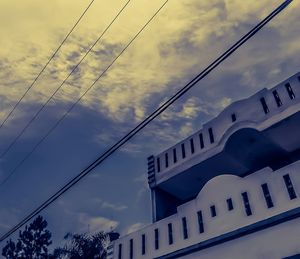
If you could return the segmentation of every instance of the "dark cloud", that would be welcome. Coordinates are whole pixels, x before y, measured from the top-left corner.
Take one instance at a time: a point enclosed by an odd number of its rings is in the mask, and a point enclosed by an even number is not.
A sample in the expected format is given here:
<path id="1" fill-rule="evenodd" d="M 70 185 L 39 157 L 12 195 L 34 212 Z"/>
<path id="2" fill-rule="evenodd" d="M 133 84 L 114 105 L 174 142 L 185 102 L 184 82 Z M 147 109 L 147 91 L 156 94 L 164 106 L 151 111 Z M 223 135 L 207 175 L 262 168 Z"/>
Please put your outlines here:
<path id="1" fill-rule="evenodd" d="M 133 127 L 145 116 L 189 81 L 225 49 L 253 26 L 257 20 L 256 15 L 250 15 L 248 20 L 226 24 L 232 10 L 226 9 L 225 1 L 215 1 L 202 11 L 203 3 L 195 0 L 189 8 L 194 9 L 192 26 L 187 26 L 176 37 L 160 42 L 157 49 L 159 60 L 154 69 L 147 62 L 137 63 L 134 67 L 134 53 L 144 50 L 139 44 L 120 61 L 111 74 L 106 75 L 95 87 L 83 102 L 78 105 L 67 118 L 10 179 L 5 186 L 0 187 L 0 213 L 0 221 L 8 225 L 13 225 L 86 166 Z M 56 242 L 68 231 L 79 231 L 82 227 L 79 215 L 87 215 L 91 217 L 102 217 L 120 222 L 118 229 L 122 231 L 137 222 L 150 222 L 150 205 L 149 192 L 144 182 L 133 180 L 146 174 L 146 156 L 158 153 L 176 143 L 189 134 L 189 129 L 193 132 L 223 109 L 225 105 L 236 100 L 247 97 L 263 87 L 269 87 L 295 73 L 299 68 L 298 48 L 299 23 L 296 18 L 298 14 L 294 11 L 293 18 L 285 16 L 279 17 L 283 21 L 290 18 L 292 24 L 283 23 L 266 28 L 204 80 L 173 105 L 161 116 L 147 127 L 126 146 L 52 206 L 43 213 L 49 222 L 49 227 L 53 230 Z M 0 180 L 7 176 L 17 163 L 24 157 L 55 122 L 79 95 L 83 88 L 88 86 L 123 48 L 123 44 L 103 41 L 91 54 L 69 81 L 61 92 L 12 150 L 0 163 Z M 59 53 L 45 74 L 34 97 L 22 104 L 18 112 L 5 129 L 0 134 L 1 150 L 3 150 L 26 122 L 37 110 L 45 97 L 58 86 L 96 37 L 96 33 L 87 33 L 87 35 L 72 37 L 66 46 L 67 51 Z M 0 59 L 0 76 L 6 88 L 20 87 L 23 91 L 34 73 L 29 76 L 17 65 L 29 65 L 28 70 L 37 71 L 42 65 L 31 59 L 30 55 L 41 55 L 39 48 L 32 47 L 31 54 L 15 60 Z M 211 9 L 217 9 L 217 19 L 211 25 L 201 45 L 195 34 L 204 26 L 200 17 L 208 13 Z M 11 105 L 16 98 L 0 92 L 0 106 L 1 110 Z M 149 82 L 142 72 L 153 71 L 154 76 Z M 94 204 L 97 199 L 111 205 L 103 209 L 100 204 Z M 111 109 L 112 103 L 105 103 L 113 90 L 112 100 L 116 109 Z M 161 72 L 168 72 L 167 80 L 155 81 L 156 78 L 163 78 Z M 127 209 L 117 211 L 113 210 L 113 206 L 127 206 Z M 144 115 L 137 116 L 136 111 L 139 107 L 143 108 Z M 135 70 L 144 66 L 137 79 L 134 74 Z M 0 224 L 0 233 L 6 231 L 7 227 Z M 190 104 L 192 111 L 183 111 Z M 173 61 L 168 68 L 167 60 Z M 11 215 L 8 221 L 7 212 Z"/>

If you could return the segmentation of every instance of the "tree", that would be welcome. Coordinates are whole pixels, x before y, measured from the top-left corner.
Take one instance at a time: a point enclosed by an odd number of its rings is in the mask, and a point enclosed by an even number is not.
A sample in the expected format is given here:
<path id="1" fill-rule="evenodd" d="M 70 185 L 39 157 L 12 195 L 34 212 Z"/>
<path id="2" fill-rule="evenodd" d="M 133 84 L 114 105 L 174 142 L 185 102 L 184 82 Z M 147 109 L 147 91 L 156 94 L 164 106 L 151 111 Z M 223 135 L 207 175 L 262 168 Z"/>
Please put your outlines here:
<path id="1" fill-rule="evenodd" d="M 106 247 L 111 237 L 111 233 L 98 232 L 98 233 L 92 235 L 86 234 L 74 234 L 68 233 L 65 237 L 65 239 L 68 239 L 68 243 L 62 248 L 56 248 L 53 254 L 53 258 L 59 258 L 78 259 L 82 258 L 91 259 L 106 259 Z"/>
<path id="2" fill-rule="evenodd" d="M 43 259 L 49 257 L 48 250 L 48 246 L 52 244 L 50 231 L 46 229 L 48 224 L 46 220 L 44 220 L 42 216 L 38 216 L 29 226 L 26 225 L 24 231 L 20 231 L 18 240 L 16 244 L 11 240 L 7 241 L 7 245 L 3 248 L 2 253 L 3 256 L 8 259 L 14 258 L 23 259 Z"/>
<path id="3" fill-rule="evenodd" d="M 16 258 L 17 256 L 18 250 L 15 243 L 10 239 L 7 243 L 5 247 L 4 247 L 2 251 L 2 255 L 5 256 L 5 257 L 10 259 L 11 258 Z"/>

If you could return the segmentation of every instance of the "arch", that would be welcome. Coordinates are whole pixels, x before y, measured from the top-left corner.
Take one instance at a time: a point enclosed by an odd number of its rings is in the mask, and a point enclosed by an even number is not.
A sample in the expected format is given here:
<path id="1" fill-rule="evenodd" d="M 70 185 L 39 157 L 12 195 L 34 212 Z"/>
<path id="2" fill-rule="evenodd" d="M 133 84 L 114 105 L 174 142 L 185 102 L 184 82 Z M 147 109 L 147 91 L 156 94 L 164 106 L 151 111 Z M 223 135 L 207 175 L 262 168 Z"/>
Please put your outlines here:
<path id="1" fill-rule="evenodd" d="M 253 172 L 265 167 L 269 166 L 272 168 L 277 168 L 281 160 L 287 156 L 286 151 L 271 139 L 263 132 L 253 127 L 251 128 L 241 128 L 235 131 L 227 138 L 224 146 L 223 151 L 224 152 L 244 166 L 244 167 L 249 169 L 247 173 Z"/>
<path id="2" fill-rule="evenodd" d="M 236 184 L 240 184 L 244 179 L 236 175 L 230 173 L 226 173 L 226 174 L 219 175 L 211 179 L 207 182 L 205 184 L 198 194 L 196 198 L 197 201 L 208 198 L 211 200 L 215 200 L 216 196 L 220 197 L 222 190 L 226 192 L 226 190 L 231 189 L 231 186 L 236 186 Z M 218 192 L 214 191 L 218 189 Z"/>
<path id="3" fill-rule="evenodd" d="M 232 125 L 232 126 L 227 129 L 221 137 L 218 143 L 218 145 L 223 147 L 224 148 L 229 139 L 234 135 L 240 131 L 245 129 L 250 130 L 260 131 L 260 129 L 257 123 L 258 122 L 247 120 L 245 121 L 241 121 Z"/>

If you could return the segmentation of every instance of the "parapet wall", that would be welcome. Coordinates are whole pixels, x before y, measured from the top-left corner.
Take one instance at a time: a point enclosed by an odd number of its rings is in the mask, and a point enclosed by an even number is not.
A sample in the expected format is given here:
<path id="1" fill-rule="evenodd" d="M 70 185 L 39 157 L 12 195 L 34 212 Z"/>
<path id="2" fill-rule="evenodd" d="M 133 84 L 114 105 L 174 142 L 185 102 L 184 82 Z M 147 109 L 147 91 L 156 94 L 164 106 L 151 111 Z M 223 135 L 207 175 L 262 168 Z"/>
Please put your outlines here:
<path id="1" fill-rule="evenodd" d="M 259 222 L 263 222 L 268 225 L 268 221 L 271 221 L 279 215 L 290 212 L 300 207 L 300 160 L 274 172 L 269 168 L 265 168 L 244 178 L 232 175 L 222 175 L 214 178 L 207 183 L 195 199 L 185 204 L 178 207 L 176 214 L 152 224 L 138 231 L 123 237 L 115 241 L 113 245 L 113 253 L 112 258 L 119 259 L 149 258 L 157 258 L 194 245 L 198 244 L 198 247 L 212 240 L 228 233 L 239 231 Z"/>
<path id="2" fill-rule="evenodd" d="M 298 73 L 277 85 L 271 89 L 264 89 L 249 98 L 235 102 L 230 105 L 214 119 L 203 125 L 201 129 L 191 136 L 156 156 L 151 156 L 148 163 L 149 183 L 150 187 L 154 187 L 160 183 L 165 181 L 177 174 L 196 164 L 198 164 L 205 160 L 222 151 L 227 139 L 235 132 L 242 128 L 253 128 L 261 131 L 297 112 L 300 110 L 300 73 Z"/>

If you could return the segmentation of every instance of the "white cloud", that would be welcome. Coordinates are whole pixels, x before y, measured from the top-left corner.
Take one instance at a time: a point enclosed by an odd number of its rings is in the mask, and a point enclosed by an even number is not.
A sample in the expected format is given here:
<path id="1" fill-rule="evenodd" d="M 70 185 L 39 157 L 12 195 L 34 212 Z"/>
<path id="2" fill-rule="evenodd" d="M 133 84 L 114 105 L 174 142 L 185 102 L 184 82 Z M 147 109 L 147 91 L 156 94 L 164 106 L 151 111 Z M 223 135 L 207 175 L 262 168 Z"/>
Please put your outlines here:
<path id="1" fill-rule="evenodd" d="M 103 199 L 97 198 L 92 199 L 98 204 L 99 204 L 100 208 L 105 209 L 110 209 L 116 211 L 122 211 L 128 209 L 128 206 L 119 204 L 115 204 L 105 201 L 101 200 Z"/>
<path id="2" fill-rule="evenodd" d="M 144 117 L 147 112 L 149 101 L 153 95 L 173 91 L 174 85 L 193 70 L 206 64 L 215 56 L 216 50 L 222 49 L 237 36 L 237 30 L 241 25 L 255 22 L 272 9 L 277 4 L 270 1 L 247 1 L 241 0 L 227 1 L 194 1 L 172 1 L 143 34 L 139 40 L 132 46 L 84 99 L 83 104 L 99 111 L 112 120 L 118 122 L 123 122 L 129 119 L 137 121 Z M 58 41 L 56 32 L 61 30 L 61 19 L 67 19 L 69 23 L 75 18 L 71 15 L 66 17 L 60 13 L 59 5 L 56 0 L 47 9 L 39 5 L 41 12 L 30 14 L 22 26 L 26 27 L 25 31 L 31 31 L 29 39 L 22 34 L 18 35 L 19 30 L 10 29 L 14 32 L 11 37 L 6 37 L 5 41 L 18 42 L 24 48 L 16 49 L 13 56 L 7 56 L 5 70 L 9 71 L 11 76 L 6 81 L 16 77 L 21 83 L 13 86 L 4 87 L 0 94 L 5 95 L 12 103 L 18 98 L 24 90 L 24 84 L 29 84 L 32 79 L 27 76 L 35 74 L 40 69 L 36 65 L 42 58 L 35 53 L 40 53 L 44 56 L 55 45 L 53 41 Z M 61 102 L 71 101 L 78 97 L 121 49 L 154 11 L 163 1 L 144 1 L 130 5 L 126 13 L 108 35 L 82 65 L 79 72 L 70 79 L 70 84 L 74 83 L 73 87 L 65 86 L 58 96 Z M 93 18 L 98 23 L 84 22 L 76 34 L 69 40 L 33 92 L 25 102 L 40 102 L 51 93 L 68 73 L 70 69 L 79 59 L 84 49 L 90 45 L 98 32 L 99 16 L 93 11 L 87 19 L 92 22 Z M 208 112 L 195 104 L 195 99 L 190 99 L 178 113 L 178 117 L 194 118 L 199 111 Z M 235 65 L 226 66 L 227 71 L 234 70 L 243 72 L 244 67 L 258 62 L 258 56 L 251 57 L 246 52 L 247 58 L 240 56 Z M 48 35 L 35 45 L 33 39 L 41 37 L 38 29 L 34 25 L 40 23 L 40 13 L 42 13 L 48 29 Z M 140 12 L 145 13 L 138 19 L 129 18 L 130 26 L 120 26 L 127 15 L 135 12 L 144 5 Z M 104 6 L 107 13 L 100 18 L 103 24 L 121 6 L 115 5 Z M 281 54 L 300 50 L 296 40 L 289 40 L 290 48 L 281 48 Z M 77 14 L 83 5 L 74 5 L 67 1 L 62 6 L 73 9 Z M 281 23 L 273 29 L 286 31 L 286 23 L 283 18 L 279 16 Z M 26 4 L 18 7 L 18 13 L 23 14 L 30 10 Z M 47 11 L 57 8 L 57 21 L 53 24 L 47 21 L 53 21 L 53 12 Z M 298 4 L 294 3 L 288 10 L 293 15 Z M 259 55 L 261 63 L 271 56 Z M 2 7 L 2 11 L 12 8 L 7 4 Z M 36 1 L 32 0 L 29 3 L 36 5 Z M 49 44 L 49 38 L 54 38 Z M 250 51 L 255 54 L 255 48 Z M 294 21 L 293 26 L 297 27 Z M 16 21 L 10 25 L 15 25 Z"/>
<path id="3" fill-rule="evenodd" d="M 225 97 L 221 99 L 217 105 L 218 108 L 223 109 L 230 105 L 232 103 L 232 99 L 227 97 Z"/>
<path id="4" fill-rule="evenodd" d="M 80 229 L 81 232 L 86 232 L 87 230 L 88 229 L 90 233 L 96 233 L 94 232 L 104 231 L 106 232 L 116 228 L 119 224 L 119 222 L 107 218 L 101 217 L 92 217 L 85 213 L 79 213 L 78 218 L 78 220 L 81 226 Z"/>
<path id="5" fill-rule="evenodd" d="M 209 110 L 205 109 L 204 104 L 199 98 L 195 97 L 192 97 L 183 103 L 179 103 L 175 105 L 170 106 L 165 112 L 161 114 L 160 119 L 160 120 L 167 121 L 171 121 L 177 119 L 177 120 L 182 119 L 193 119 L 197 117 L 201 111 L 207 113 L 208 111 Z M 160 105 L 164 104 L 162 102 Z"/>
<path id="6" fill-rule="evenodd" d="M 131 225 L 127 228 L 126 234 L 129 234 L 134 232 L 144 227 L 145 225 L 145 223 L 137 222 L 139 223 L 135 223 Z"/>
<path id="7" fill-rule="evenodd" d="M 101 144 L 109 144 L 116 139 L 116 132 L 122 136 L 122 131 L 143 118 L 165 96 L 169 96 L 182 86 L 195 74 L 257 22 L 260 18 L 271 10 L 280 1 L 227 0 L 223 1 L 173 0 L 166 8 L 113 67 L 95 86 L 81 103 L 84 107 L 93 109 L 107 119 L 103 125 L 106 130 L 98 134 L 97 141 Z M 191 92 L 191 96 L 183 104 L 183 99 L 173 105 L 154 123 L 149 128 L 144 135 L 149 141 L 144 141 L 140 147 L 134 143 L 125 146 L 122 151 L 134 153 L 145 149 L 147 145 L 152 145 L 155 152 L 175 143 L 200 127 L 201 116 L 211 117 L 251 88 L 262 88 L 269 77 L 281 78 L 295 69 L 300 52 L 299 35 L 300 21 L 298 17 L 300 1 L 294 1 L 293 5 L 276 18 L 272 23 L 248 43 L 225 64 L 203 83 L 204 87 Z M 0 88 L 0 116 L 3 117 L 30 84 L 60 40 L 85 5 L 85 1 L 59 0 L 49 1 L 46 6 L 42 1 L 36 0 L 21 1 L 20 0 L 0 1 L 0 21 L 8 26 L 1 26 L 0 48 L 0 77 L 2 84 Z M 145 0 L 131 6 L 131 11 L 125 15 L 124 19 L 130 18 L 130 25 L 125 26 L 126 22 L 117 24 L 111 34 L 98 45 L 80 69 L 64 87 L 57 97 L 57 104 L 74 101 L 88 87 L 145 21 L 155 8 L 159 6 L 160 1 L 149 1 Z M 93 13 L 68 42 L 29 95 L 24 100 L 25 105 L 40 104 L 52 93 L 78 60 L 83 51 L 93 42 L 116 11 L 118 2 L 109 1 L 108 5 L 99 0 Z M 109 230 L 118 226 L 119 222 L 103 217 L 91 216 L 85 213 L 70 213 L 70 217 L 78 217 L 81 230 L 86 231 L 88 227 L 94 231 Z M 15 212 L 3 209 L 0 213 L 1 228 L 6 228 L 17 221 Z M 100 200 L 98 209 L 122 211 L 127 209 L 126 205 Z M 137 192 L 137 199 L 143 197 L 148 188 L 146 176 L 139 181 L 144 183 Z M 232 84 L 241 85 L 247 87 L 236 90 L 234 97 L 228 86 Z M 129 233 L 141 227 L 144 223 L 135 223 L 128 228 Z M 19 109 L 15 116 L 24 119 L 27 114 L 26 110 Z M 206 86 L 207 82 L 213 80 L 219 84 Z M 99 178 L 98 174 L 94 173 L 89 176 Z M 62 203 L 61 207 L 67 206 Z"/>
<path id="8" fill-rule="evenodd" d="M 188 123 L 183 124 L 180 129 L 179 133 L 179 137 L 180 139 L 183 138 L 187 137 L 189 135 L 194 131 L 193 124 L 190 122 L 186 122 Z"/>
<path id="9" fill-rule="evenodd" d="M 101 208 L 103 209 L 107 209 L 105 208 L 111 209 L 116 211 L 120 211 L 128 209 L 128 206 L 124 205 L 116 205 L 108 202 L 104 202 L 101 204 Z"/>

